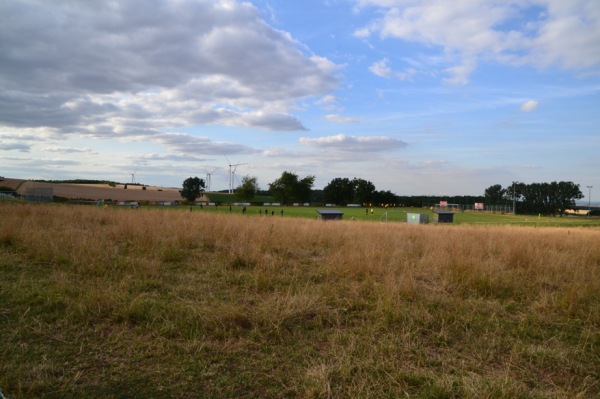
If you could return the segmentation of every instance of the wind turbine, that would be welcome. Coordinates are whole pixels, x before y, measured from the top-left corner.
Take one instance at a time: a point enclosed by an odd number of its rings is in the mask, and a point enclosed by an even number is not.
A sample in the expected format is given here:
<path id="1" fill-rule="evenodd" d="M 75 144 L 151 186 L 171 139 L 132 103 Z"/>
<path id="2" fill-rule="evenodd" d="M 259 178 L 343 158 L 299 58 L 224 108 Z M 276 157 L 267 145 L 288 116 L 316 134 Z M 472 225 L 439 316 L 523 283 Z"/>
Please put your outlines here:
<path id="1" fill-rule="evenodd" d="M 215 168 L 210 171 L 208 169 L 204 169 L 204 170 L 206 173 L 206 185 L 207 185 L 206 189 L 209 193 L 210 192 L 211 182 L 211 177 L 214 172 L 220 168 Z"/>
<path id="2" fill-rule="evenodd" d="M 135 174 L 136 174 L 138 170 L 136 167 L 136 170 L 132 173 L 130 172 L 132 179 L 131 184 L 135 184 Z"/>
<path id="3" fill-rule="evenodd" d="M 229 191 L 228 191 L 230 194 L 233 193 L 233 188 L 235 171 L 239 165 L 245 165 L 246 163 L 231 164 L 231 163 L 228 158 L 224 155 L 228 163 L 229 169 L 228 184 L 229 182 Z"/>

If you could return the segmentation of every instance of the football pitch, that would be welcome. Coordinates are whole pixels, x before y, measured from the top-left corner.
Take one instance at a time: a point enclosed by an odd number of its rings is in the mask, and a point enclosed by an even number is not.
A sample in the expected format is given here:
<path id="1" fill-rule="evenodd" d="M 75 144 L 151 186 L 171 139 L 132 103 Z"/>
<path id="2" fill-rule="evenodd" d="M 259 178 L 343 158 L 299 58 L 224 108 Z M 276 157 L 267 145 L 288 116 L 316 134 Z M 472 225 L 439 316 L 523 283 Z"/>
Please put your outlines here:
<path id="1" fill-rule="evenodd" d="M 245 206 L 247 211 L 243 212 L 244 206 L 238 205 L 217 205 L 199 207 L 195 206 L 191 209 L 195 212 L 213 212 L 237 214 L 243 214 L 250 217 L 276 217 L 297 218 L 318 219 L 318 210 L 337 210 L 343 213 L 343 221 L 376 222 L 387 222 L 406 223 L 409 218 L 408 214 L 416 214 L 427 215 L 429 223 L 437 223 L 438 216 L 431 208 L 377 207 L 355 207 L 335 206 L 325 207 L 303 206 L 274 206 L 270 205 L 256 206 Z M 595 226 L 600 227 L 600 219 L 596 218 L 589 219 L 584 216 L 560 216 L 529 215 L 485 212 L 481 211 L 459 211 L 453 213 L 453 224 L 510 225 L 520 225 L 541 227 L 546 226 Z"/>

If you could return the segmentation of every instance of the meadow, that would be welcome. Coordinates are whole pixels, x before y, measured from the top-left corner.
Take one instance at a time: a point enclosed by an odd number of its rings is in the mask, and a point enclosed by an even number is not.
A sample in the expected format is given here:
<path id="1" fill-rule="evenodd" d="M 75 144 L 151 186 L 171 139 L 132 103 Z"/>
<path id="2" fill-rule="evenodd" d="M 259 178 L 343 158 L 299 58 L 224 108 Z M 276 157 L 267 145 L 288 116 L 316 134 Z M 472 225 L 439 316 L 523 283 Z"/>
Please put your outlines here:
<path id="1" fill-rule="evenodd" d="M 357 221 L 380 222 L 407 222 L 407 213 L 428 214 L 430 224 L 435 222 L 436 214 L 429 208 L 393 207 L 386 208 L 382 207 L 373 207 L 373 213 L 369 212 L 371 208 L 355 207 L 274 206 L 248 206 L 246 215 L 264 217 L 266 210 L 269 216 L 281 216 L 288 217 L 312 219 L 317 219 L 317 209 L 335 209 L 344 212 L 344 220 Z M 544 227 L 554 226 L 559 227 L 600 227 L 600 218 L 594 217 L 589 219 L 584 216 L 568 216 L 558 217 L 535 215 L 529 215 L 472 211 L 459 211 L 454 214 L 454 224 L 501 225 Z M 241 214 L 244 206 L 223 204 L 217 207 L 211 206 L 201 208 L 197 206 L 192 207 L 194 212 Z M 181 206 L 164 209 L 175 210 L 188 210 L 190 207 Z"/>
<path id="2" fill-rule="evenodd" d="M 446 225 L 342 221 L 324 222 L 305 217 L 279 217 L 267 217 L 224 210 L 162 211 L 155 208 L 126 209 L 0 202 L 0 388 L 6 398 L 111 398 L 134 397 L 173 398 L 600 398 L 600 228 L 496 225 L 469 223 Z"/>

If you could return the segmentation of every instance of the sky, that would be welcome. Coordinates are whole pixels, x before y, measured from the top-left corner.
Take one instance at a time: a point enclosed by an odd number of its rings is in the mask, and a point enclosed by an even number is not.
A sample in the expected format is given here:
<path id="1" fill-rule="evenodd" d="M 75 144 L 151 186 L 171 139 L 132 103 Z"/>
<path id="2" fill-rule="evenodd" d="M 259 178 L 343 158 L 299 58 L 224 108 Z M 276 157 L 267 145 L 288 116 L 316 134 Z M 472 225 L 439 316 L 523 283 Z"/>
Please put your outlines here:
<path id="1" fill-rule="evenodd" d="M 399 195 L 482 195 L 487 187 L 498 184 L 570 181 L 580 185 L 582 193 L 600 199 L 600 0 L 249 0 L 116 0 L 96 2 L 63 0 L 7 0 L 0 2 L 0 176 L 29 179 L 95 179 L 179 188 L 188 176 L 210 180 L 211 191 L 229 189 L 229 169 L 235 170 L 234 188 L 244 176 L 255 176 L 262 190 L 287 170 L 301 177 L 315 176 L 314 189 L 323 189 L 334 177 L 362 178 Z"/>

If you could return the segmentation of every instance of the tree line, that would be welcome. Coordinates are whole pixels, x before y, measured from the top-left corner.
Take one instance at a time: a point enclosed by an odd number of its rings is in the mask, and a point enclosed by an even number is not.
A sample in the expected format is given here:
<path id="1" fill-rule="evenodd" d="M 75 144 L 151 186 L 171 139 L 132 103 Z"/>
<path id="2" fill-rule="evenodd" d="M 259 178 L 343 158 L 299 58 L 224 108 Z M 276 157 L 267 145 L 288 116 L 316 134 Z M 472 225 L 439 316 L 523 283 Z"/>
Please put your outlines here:
<path id="1" fill-rule="evenodd" d="M 372 182 L 361 178 L 334 178 L 321 190 L 312 189 L 316 177 L 312 175 L 301 177 L 292 172 L 284 171 L 281 176 L 268 184 L 268 194 L 283 205 L 291 205 L 295 203 L 330 203 L 342 206 L 350 204 L 366 204 L 378 206 L 391 204 L 412 207 L 431 206 L 443 200 L 456 204 L 473 204 L 481 201 L 489 205 L 499 205 L 515 203 L 517 212 L 526 214 L 563 215 L 567 209 L 575 207 L 575 200 L 583 198 L 579 185 L 572 182 L 530 183 L 514 182 L 510 187 L 503 187 L 499 184 L 488 187 L 483 196 L 400 196 L 390 191 L 378 191 Z M 256 176 L 247 176 L 242 179 L 240 186 L 235 191 L 235 197 L 241 201 L 250 202 L 260 191 Z M 181 196 L 190 202 L 195 201 L 205 189 L 205 183 L 203 179 L 196 177 L 184 180 Z"/>
<path id="2" fill-rule="evenodd" d="M 489 187 L 485 190 L 485 197 L 487 202 L 491 204 L 500 204 L 510 202 L 515 203 L 517 212 L 526 214 L 563 215 L 567 209 L 573 209 L 576 205 L 576 200 L 584 198 L 579 185 L 569 181 L 553 182 L 549 183 L 534 183 L 528 184 L 520 182 L 514 182 L 511 186 L 503 187 L 499 184 L 493 185 Z"/>

